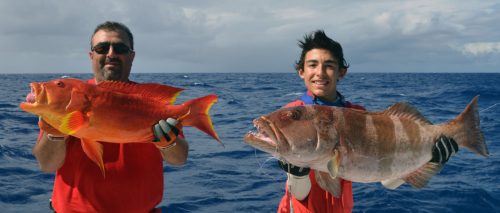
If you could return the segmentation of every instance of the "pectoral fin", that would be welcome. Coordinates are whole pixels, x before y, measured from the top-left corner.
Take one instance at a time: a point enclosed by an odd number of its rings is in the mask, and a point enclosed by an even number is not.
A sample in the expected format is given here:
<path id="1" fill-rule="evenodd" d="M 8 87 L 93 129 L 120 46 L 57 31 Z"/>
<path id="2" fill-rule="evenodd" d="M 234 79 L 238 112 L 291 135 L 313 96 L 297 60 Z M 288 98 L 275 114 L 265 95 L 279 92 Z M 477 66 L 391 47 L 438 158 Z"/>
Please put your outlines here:
<path id="1" fill-rule="evenodd" d="M 337 150 L 334 150 L 334 154 L 330 160 L 329 160 L 327 164 L 327 168 L 329 172 L 331 178 L 336 178 L 338 173 L 338 165 L 339 159 L 338 157 L 339 155 Z"/>
<path id="2" fill-rule="evenodd" d="M 99 143 L 99 142 L 82 138 L 81 141 L 82 147 L 85 154 L 94 162 L 98 165 L 104 177 L 105 177 L 105 170 L 103 161 L 102 157 L 103 153 L 103 149 L 102 144 Z"/>
<path id="3" fill-rule="evenodd" d="M 330 174 L 325 172 L 321 172 L 316 170 L 315 175 L 316 181 L 320 187 L 326 191 L 327 191 L 334 195 L 334 197 L 339 198 L 341 195 L 341 182 L 340 178 L 332 178 Z"/>
<path id="4" fill-rule="evenodd" d="M 88 120 L 86 115 L 79 111 L 74 111 L 64 116 L 61 122 L 59 129 L 62 132 L 66 134 L 71 135 L 76 132 L 80 129 L 88 125 Z"/>

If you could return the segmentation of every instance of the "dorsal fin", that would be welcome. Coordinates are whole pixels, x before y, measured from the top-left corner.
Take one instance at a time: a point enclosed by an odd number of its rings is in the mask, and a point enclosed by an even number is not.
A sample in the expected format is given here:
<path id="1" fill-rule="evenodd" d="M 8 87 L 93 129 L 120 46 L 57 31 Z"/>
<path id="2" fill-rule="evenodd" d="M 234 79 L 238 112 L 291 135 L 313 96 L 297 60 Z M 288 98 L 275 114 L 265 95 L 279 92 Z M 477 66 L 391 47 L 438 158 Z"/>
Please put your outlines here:
<path id="1" fill-rule="evenodd" d="M 388 115 L 393 115 L 399 117 L 403 117 L 415 120 L 418 120 L 426 124 L 427 124 L 431 125 L 432 123 L 428 120 L 415 108 L 408 103 L 406 102 L 398 102 L 391 106 L 381 113 Z"/>
<path id="2" fill-rule="evenodd" d="M 170 105 L 173 105 L 177 97 L 183 89 L 169 86 L 160 84 L 150 83 L 139 84 L 135 83 L 130 83 L 114 81 L 104 81 L 96 85 L 100 88 L 106 89 L 114 92 L 118 92 L 128 94 L 136 94 L 153 98 Z"/>

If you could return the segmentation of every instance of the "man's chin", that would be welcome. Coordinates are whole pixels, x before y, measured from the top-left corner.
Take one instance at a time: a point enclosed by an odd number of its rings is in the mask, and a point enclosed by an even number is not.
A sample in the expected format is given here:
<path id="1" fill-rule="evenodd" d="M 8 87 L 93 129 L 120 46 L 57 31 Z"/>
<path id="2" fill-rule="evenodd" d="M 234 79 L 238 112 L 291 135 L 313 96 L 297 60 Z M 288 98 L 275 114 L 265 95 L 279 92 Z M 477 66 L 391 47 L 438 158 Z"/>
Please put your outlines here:
<path id="1" fill-rule="evenodd" d="M 118 81 L 121 80 L 122 75 L 121 77 L 122 72 L 120 70 L 116 69 L 106 69 L 106 67 L 103 71 L 103 75 L 104 79 L 102 80 L 114 80 Z"/>
<path id="2" fill-rule="evenodd" d="M 328 97 L 329 97 L 331 92 L 328 92 L 324 90 L 315 89 L 315 90 L 310 91 L 312 92 L 314 96 L 323 98 Z"/>

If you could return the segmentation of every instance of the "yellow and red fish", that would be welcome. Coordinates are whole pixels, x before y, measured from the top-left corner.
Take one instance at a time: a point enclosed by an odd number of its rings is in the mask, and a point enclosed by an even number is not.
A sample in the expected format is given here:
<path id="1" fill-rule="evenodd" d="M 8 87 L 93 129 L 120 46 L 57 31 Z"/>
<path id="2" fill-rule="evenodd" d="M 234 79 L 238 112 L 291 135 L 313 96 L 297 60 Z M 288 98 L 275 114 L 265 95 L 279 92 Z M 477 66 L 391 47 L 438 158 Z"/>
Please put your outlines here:
<path id="1" fill-rule="evenodd" d="M 27 112 L 40 116 L 43 120 L 62 133 L 80 138 L 83 150 L 90 159 L 96 163 L 104 174 L 104 166 L 102 158 L 103 151 L 101 142 L 119 143 L 142 142 L 150 142 L 154 140 L 152 126 L 160 120 L 171 117 L 177 119 L 184 126 L 192 126 L 204 132 L 221 142 L 213 127 L 211 119 L 208 113 L 211 107 L 217 100 L 217 95 L 210 95 L 187 101 L 179 105 L 173 105 L 176 98 L 180 93 L 182 89 L 159 84 L 142 84 L 107 81 L 94 85 L 78 79 L 66 78 L 40 83 L 31 83 L 32 92 L 27 96 L 26 101 L 20 104 L 20 108 Z"/>
<path id="2" fill-rule="evenodd" d="M 317 183 L 323 188 L 336 196 L 340 195 L 340 189 L 339 178 L 356 182 L 381 182 L 385 187 L 393 189 L 405 182 L 417 188 L 424 187 L 432 176 L 436 174 L 444 165 L 430 162 L 435 141 L 442 135 L 453 138 L 461 147 L 465 147 L 482 156 L 488 156 L 488 151 L 481 130 L 477 102 L 478 97 L 475 97 L 460 115 L 449 123 L 435 125 L 430 122 L 409 104 L 401 102 L 395 104 L 383 112 L 368 112 L 345 108 L 311 105 L 287 108 L 281 109 L 268 115 L 262 116 L 254 120 L 258 132 L 249 132 L 245 137 L 245 142 L 280 159 L 301 167 L 309 167 L 315 169 Z"/>

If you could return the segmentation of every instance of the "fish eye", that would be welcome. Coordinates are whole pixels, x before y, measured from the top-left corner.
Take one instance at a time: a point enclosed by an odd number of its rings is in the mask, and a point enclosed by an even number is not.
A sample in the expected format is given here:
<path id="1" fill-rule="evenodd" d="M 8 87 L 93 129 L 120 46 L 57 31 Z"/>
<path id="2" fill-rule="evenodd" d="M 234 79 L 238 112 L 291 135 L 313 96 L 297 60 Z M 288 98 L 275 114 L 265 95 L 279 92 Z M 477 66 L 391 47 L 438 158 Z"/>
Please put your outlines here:
<path id="1" fill-rule="evenodd" d="M 285 115 L 288 118 L 295 120 L 300 120 L 301 116 L 301 112 L 298 110 L 289 110 L 291 111 L 287 111 Z"/>
<path id="2" fill-rule="evenodd" d="M 61 81 L 60 81 L 56 82 L 56 84 L 57 86 L 62 88 L 63 87 L 65 86 L 63 82 Z"/>
<path id="3" fill-rule="evenodd" d="M 292 119 L 297 120 L 299 120 L 301 117 L 301 112 L 297 110 L 293 110 L 295 111 L 292 111 L 292 116 L 291 114 Z"/>

